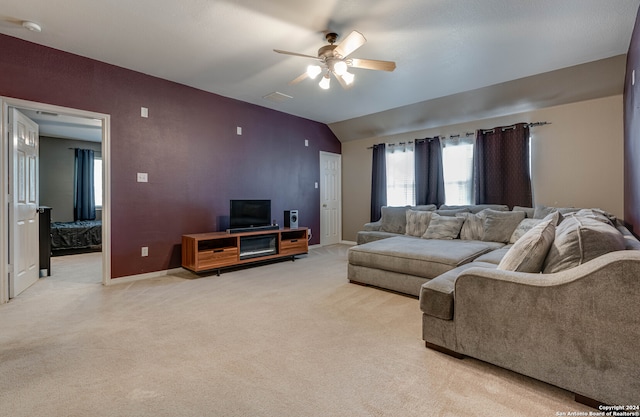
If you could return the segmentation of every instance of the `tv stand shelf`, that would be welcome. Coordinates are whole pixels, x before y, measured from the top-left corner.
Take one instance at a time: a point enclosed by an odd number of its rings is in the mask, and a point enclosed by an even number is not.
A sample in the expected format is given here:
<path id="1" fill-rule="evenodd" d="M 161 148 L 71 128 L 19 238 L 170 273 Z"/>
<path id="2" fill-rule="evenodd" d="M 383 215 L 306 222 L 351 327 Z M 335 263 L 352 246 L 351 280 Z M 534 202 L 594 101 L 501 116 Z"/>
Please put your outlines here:
<path id="1" fill-rule="evenodd" d="M 293 229 L 289 228 L 270 230 L 249 231 L 237 233 L 221 232 L 216 232 L 182 235 L 182 267 L 197 273 L 209 271 L 217 271 L 218 276 L 222 268 L 269 260 L 288 258 L 295 261 L 295 256 L 308 253 L 308 228 L 303 227 Z"/>

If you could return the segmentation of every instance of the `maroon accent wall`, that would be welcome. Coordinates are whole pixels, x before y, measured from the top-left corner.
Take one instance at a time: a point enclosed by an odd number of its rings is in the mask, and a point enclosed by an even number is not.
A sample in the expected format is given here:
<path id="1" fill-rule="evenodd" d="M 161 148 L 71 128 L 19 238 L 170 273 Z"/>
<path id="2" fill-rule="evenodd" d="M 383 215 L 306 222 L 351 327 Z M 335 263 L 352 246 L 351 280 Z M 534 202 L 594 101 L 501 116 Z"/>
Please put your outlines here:
<path id="1" fill-rule="evenodd" d="M 640 92 L 640 10 L 639 10 L 633 31 L 627 58 L 626 73 L 624 91 L 624 212 L 625 220 L 637 236 L 640 232 Z M 632 85 L 632 72 L 636 68 L 635 85 Z"/>
<path id="2" fill-rule="evenodd" d="M 319 243 L 320 222 L 319 191 L 313 185 L 320 180 L 319 151 L 341 153 L 341 144 L 326 125 L 214 94 L 0 34 L 0 95 L 38 102 L 109 114 L 111 118 L 111 220 L 112 278 L 180 267 L 181 261 L 181 234 L 222 230 L 228 225 L 229 199 L 272 199 L 272 217 L 282 224 L 285 209 L 299 209 L 300 225 L 312 227 L 314 236 L 310 243 Z M 148 172 L 149 183 L 136 183 L 136 172 Z M 140 107 L 149 108 L 149 118 L 140 118 Z M 149 246 L 149 257 L 140 257 L 141 246 Z M 242 136 L 236 135 L 236 126 L 242 126 Z M 310 146 L 303 146 L 306 138 Z"/>

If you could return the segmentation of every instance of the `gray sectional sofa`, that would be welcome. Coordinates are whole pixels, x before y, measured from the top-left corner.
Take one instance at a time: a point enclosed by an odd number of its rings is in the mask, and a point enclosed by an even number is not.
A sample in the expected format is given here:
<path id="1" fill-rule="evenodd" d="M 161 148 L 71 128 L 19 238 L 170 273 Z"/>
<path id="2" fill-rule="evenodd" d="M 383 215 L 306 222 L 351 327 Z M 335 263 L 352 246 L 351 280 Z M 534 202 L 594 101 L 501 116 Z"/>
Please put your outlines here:
<path id="1" fill-rule="evenodd" d="M 640 242 L 618 221 L 600 210 L 558 209 L 543 207 L 509 209 L 505 206 L 423 207 L 385 207 L 380 221 L 368 224 L 358 236 L 358 245 L 350 248 L 348 256 L 348 278 L 351 282 L 379 287 L 418 297 L 423 320 L 423 339 L 428 347 L 459 357 L 470 356 L 555 385 L 575 393 L 578 401 L 619 405 L 640 403 Z"/>

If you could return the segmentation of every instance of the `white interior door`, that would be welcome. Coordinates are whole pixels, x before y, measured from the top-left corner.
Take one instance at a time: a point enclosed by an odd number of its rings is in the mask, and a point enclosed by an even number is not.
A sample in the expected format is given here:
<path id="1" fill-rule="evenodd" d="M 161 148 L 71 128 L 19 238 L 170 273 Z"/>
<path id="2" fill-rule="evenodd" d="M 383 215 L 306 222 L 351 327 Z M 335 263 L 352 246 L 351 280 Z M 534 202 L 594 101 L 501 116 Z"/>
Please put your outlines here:
<path id="1" fill-rule="evenodd" d="M 39 226 L 37 209 L 38 205 L 38 151 L 39 141 L 37 124 L 14 108 L 9 108 L 9 124 L 11 128 L 9 146 L 10 174 L 10 209 L 9 216 L 10 222 L 9 245 L 10 274 L 9 281 L 9 297 L 15 297 L 38 280 L 39 276 Z"/>
<path id="2" fill-rule="evenodd" d="M 320 241 L 321 245 L 338 244 L 341 240 L 341 155 L 325 152 L 320 152 L 320 167 L 321 171 L 320 175 L 321 231 L 321 236 Z"/>

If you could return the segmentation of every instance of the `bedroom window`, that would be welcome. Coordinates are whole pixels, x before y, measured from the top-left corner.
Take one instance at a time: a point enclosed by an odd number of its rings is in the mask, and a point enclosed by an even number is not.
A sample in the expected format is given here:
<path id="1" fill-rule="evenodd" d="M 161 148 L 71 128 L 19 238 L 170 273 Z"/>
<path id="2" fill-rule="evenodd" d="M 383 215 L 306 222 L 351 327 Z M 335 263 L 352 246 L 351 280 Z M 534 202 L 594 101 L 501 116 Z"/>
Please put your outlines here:
<path id="1" fill-rule="evenodd" d="M 390 144 L 386 145 L 386 170 L 387 192 L 387 205 L 392 206 L 396 206 L 415 205 L 415 166 L 414 145 L 411 141 L 410 143 Z"/>
<path id="2" fill-rule="evenodd" d="M 442 149 L 443 171 L 445 193 L 445 204 L 450 205 L 467 205 L 473 203 L 473 166 L 474 144 L 474 137 L 456 137 L 442 140 Z"/>
<path id="3" fill-rule="evenodd" d="M 98 157 L 94 157 L 94 199 L 96 207 L 102 207 L 102 159 Z"/>

